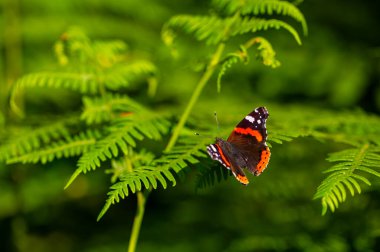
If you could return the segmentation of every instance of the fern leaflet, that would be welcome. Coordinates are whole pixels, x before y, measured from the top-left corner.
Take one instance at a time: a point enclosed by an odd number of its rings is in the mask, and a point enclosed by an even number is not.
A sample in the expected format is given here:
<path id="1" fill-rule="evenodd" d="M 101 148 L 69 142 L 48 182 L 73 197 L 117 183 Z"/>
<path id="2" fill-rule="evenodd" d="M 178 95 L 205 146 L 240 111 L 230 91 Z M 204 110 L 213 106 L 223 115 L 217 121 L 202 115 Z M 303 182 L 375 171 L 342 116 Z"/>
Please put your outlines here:
<path id="1" fill-rule="evenodd" d="M 169 122 L 165 119 L 163 115 L 157 113 L 145 111 L 138 114 L 132 114 L 114 121 L 113 125 L 109 129 L 109 134 L 104 138 L 99 141 L 87 152 L 82 155 L 78 162 L 78 167 L 67 183 L 66 188 L 70 185 L 79 174 L 94 170 L 101 165 L 101 162 L 119 155 L 119 147 L 124 154 L 128 154 L 128 147 L 130 146 L 134 147 L 136 144 L 136 140 L 143 140 L 145 137 L 156 140 L 160 139 L 161 135 L 167 133 L 169 126 Z"/>
<path id="2" fill-rule="evenodd" d="M 232 36 L 235 36 L 239 34 L 252 33 L 263 30 L 267 30 L 270 28 L 278 29 L 282 28 L 288 31 L 301 46 L 302 43 L 300 37 L 297 31 L 290 25 L 283 21 L 275 19 L 268 19 L 270 20 L 265 19 L 253 18 L 245 17 L 240 20 L 240 22 L 235 23 L 235 27 L 232 30 Z"/>
<path id="3" fill-rule="evenodd" d="M 315 199 L 321 198 L 322 204 L 322 214 L 325 214 L 328 207 L 333 213 L 339 204 L 345 201 L 346 197 L 346 190 L 348 189 L 353 197 L 355 193 L 355 188 L 358 193 L 361 193 L 361 188 L 358 181 L 361 181 L 368 185 L 371 185 L 370 181 L 365 177 L 357 173 L 359 172 L 371 174 L 380 178 L 380 172 L 373 169 L 375 168 L 379 169 L 380 155 L 380 148 L 371 146 L 370 144 L 365 144 L 359 148 L 349 149 L 331 154 L 327 160 L 331 162 L 340 162 L 324 172 L 331 173 L 321 184 L 318 188 L 314 198 Z"/>
<path id="4" fill-rule="evenodd" d="M 301 23 L 303 30 L 304 34 L 307 35 L 307 25 L 304 17 L 301 11 L 293 4 L 285 1 L 273 0 L 247 0 L 241 1 L 219 0 L 214 0 L 213 4 L 218 7 L 224 9 L 227 14 L 231 15 L 238 11 L 243 15 L 272 15 L 274 14 L 288 16 L 292 18 Z"/>
<path id="5" fill-rule="evenodd" d="M 221 182 L 222 180 L 226 180 L 231 174 L 231 172 L 224 167 L 209 160 L 210 161 L 205 161 L 205 165 L 198 166 L 200 171 L 197 176 L 195 185 L 197 190 L 198 189 L 204 189 L 204 188 L 213 186 L 216 182 Z"/>
<path id="6" fill-rule="evenodd" d="M 147 61 L 138 61 L 113 67 L 108 70 L 106 68 L 102 71 L 97 71 L 90 69 L 83 71 L 53 72 L 44 72 L 29 74 L 24 76 L 18 80 L 14 87 L 13 96 L 19 91 L 25 88 L 39 87 L 50 88 L 61 88 L 76 91 L 85 94 L 97 94 L 105 87 L 111 90 L 116 90 L 123 87 L 128 87 L 133 82 L 137 80 L 147 78 L 152 76 L 156 73 L 156 69 L 154 65 Z"/>
<path id="7" fill-rule="evenodd" d="M 121 177 L 119 182 L 111 186 L 111 190 L 108 194 L 108 198 L 98 217 L 98 220 L 105 214 L 111 205 L 116 203 L 128 196 L 130 192 L 133 193 L 140 191 L 144 188 L 148 189 L 150 188 L 157 189 L 159 183 L 165 190 L 167 187 L 167 180 L 171 182 L 174 187 L 176 184 L 176 179 L 174 174 L 178 175 L 179 173 L 184 171 L 190 164 L 195 164 L 199 162 L 199 158 L 205 157 L 205 146 L 209 143 L 210 139 L 206 139 L 200 140 L 196 137 L 191 138 L 187 137 L 179 140 L 179 144 L 173 148 L 170 152 L 164 154 L 161 158 L 157 159 L 148 165 L 133 168 L 133 170 Z"/>
<path id="8" fill-rule="evenodd" d="M 17 136 L 10 137 L 9 142 L 5 142 L 0 148 L 0 160 L 6 160 L 19 156 L 23 155 L 39 148 L 43 145 L 50 143 L 52 141 L 59 139 L 63 137 L 69 137 L 70 134 L 67 128 L 66 124 L 68 124 L 72 121 L 78 119 L 74 118 L 69 118 L 53 123 L 52 123 L 47 126 L 43 126 L 36 128 L 31 129 L 27 129 L 23 132 L 17 131 Z"/>
<path id="9" fill-rule="evenodd" d="M 77 156 L 87 151 L 96 141 L 96 139 L 100 137 L 99 133 L 95 131 L 88 131 L 85 133 L 81 132 L 79 135 L 72 137 L 68 137 L 64 140 L 60 140 L 53 143 L 43 148 L 18 156 L 8 159 L 7 162 L 9 164 L 18 162 L 27 163 L 35 163 L 40 162 L 44 164 L 63 157 L 68 158 L 68 157 Z"/>
<path id="10" fill-rule="evenodd" d="M 81 115 L 81 119 L 85 121 L 88 125 L 111 121 L 111 120 L 121 116 L 125 116 L 129 113 L 135 113 L 144 109 L 142 106 L 127 96 L 125 95 L 107 94 L 101 97 L 83 97 L 84 110 Z"/>
<path id="11" fill-rule="evenodd" d="M 200 16 L 180 15 L 172 18 L 166 25 L 163 31 L 164 42 L 171 43 L 172 39 L 167 38 L 167 36 L 173 36 L 171 29 L 178 27 L 182 28 L 185 32 L 194 33 L 196 39 L 201 41 L 205 40 L 207 44 L 211 45 L 216 44 L 228 39 L 229 36 L 234 36 L 247 33 L 255 32 L 272 28 L 278 29 L 283 28 L 290 32 L 298 43 L 301 44 L 301 40 L 297 32 L 293 27 L 282 21 L 274 19 L 269 20 L 256 18 L 244 17 L 228 17 L 223 19 L 216 16 Z M 227 34 L 223 33 L 224 28 L 231 26 L 231 31 Z"/>

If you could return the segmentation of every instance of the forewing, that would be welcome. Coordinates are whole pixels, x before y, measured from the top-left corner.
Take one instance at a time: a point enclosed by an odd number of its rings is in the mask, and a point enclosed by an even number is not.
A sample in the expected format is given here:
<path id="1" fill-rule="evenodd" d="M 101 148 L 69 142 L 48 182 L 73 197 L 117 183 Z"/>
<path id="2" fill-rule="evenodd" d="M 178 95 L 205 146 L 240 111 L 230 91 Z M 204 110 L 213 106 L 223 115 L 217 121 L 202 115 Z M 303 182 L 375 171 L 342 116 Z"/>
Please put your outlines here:
<path id="1" fill-rule="evenodd" d="M 265 107 L 259 107 L 246 116 L 234 129 L 227 140 L 229 142 L 236 148 L 239 154 L 240 152 L 241 158 L 237 158 L 237 165 L 248 169 L 252 173 L 257 176 L 261 174 L 268 164 L 270 156 L 270 151 L 266 143 L 267 136 L 266 123 L 269 113 Z"/>

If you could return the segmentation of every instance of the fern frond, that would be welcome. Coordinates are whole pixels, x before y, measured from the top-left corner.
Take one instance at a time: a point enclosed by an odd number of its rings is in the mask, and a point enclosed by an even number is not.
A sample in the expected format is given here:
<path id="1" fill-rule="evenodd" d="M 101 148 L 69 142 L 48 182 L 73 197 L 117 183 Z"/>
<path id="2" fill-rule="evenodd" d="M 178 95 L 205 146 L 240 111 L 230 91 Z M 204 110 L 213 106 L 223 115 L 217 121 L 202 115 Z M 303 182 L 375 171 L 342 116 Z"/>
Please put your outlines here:
<path id="1" fill-rule="evenodd" d="M 123 55 L 125 54 L 127 46 L 122 40 L 106 41 L 91 41 L 81 29 L 77 27 L 70 27 L 60 38 L 54 45 L 54 51 L 59 62 L 63 66 L 67 65 L 78 66 L 81 68 L 84 66 L 89 66 L 95 68 L 99 67 L 102 68 L 107 68 L 123 60 Z"/>
<path id="2" fill-rule="evenodd" d="M 224 34 L 220 31 L 224 31 L 225 20 L 221 19 L 216 16 L 197 16 L 183 15 L 179 15 L 171 18 L 168 23 L 165 24 L 162 35 L 165 43 L 170 46 L 169 42 L 173 44 L 174 36 L 175 36 L 174 29 L 179 28 L 183 29 L 186 33 L 194 33 L 196 39 L 200 41 L 205 40 L 207 44 L 216 44 L 220 42 L 224 38 Z"/>
<path id="3" fill-rule="evenodd" d="M 268 40 L 262 37 L 256 37 L 251 39 L 243 45 L 240 46 L 240 50 L 238 52 L 227 55 L 223 62 L 217 78 L 217 91 L 220 92 L 221 88 L 221 80 L 223 76 L 229 68 L 231 68 L 233 64 L 240 63 L 238 62 L 248 63 L 249 59 L 249 55 L 248 54 L 247 49 L 254 45 L 259 44 L 257 48 L 258 52 L 258 57 L 266 67 L 267 66 L 274 68 L 279 67 L 281 63 L 276 59 L 276 54 Z"/>
<path id="4" fill-rule="evenodd" d="M 191 138 L 187 137 L 179 140 L 179 144 L 173 148 L 170 152 L 166 153 L 160 158 L 154 161 L 149 165 L 137 167 L 130 172 L 121 177 L 119 182 L 111 186 L 111 190 L 108 194 L 108 198 L 98 217 L 98 220 L 106 213 L 110 206 L 129 196 L 130 192 L 133 193 L 140 191 L 144 188 L 148 189 L 150 188 L 157 189 L 159 183 L 165 190 L 167 187 L 167 181 L 171 181 L 173 186 L 177 185 L 175 176 L 184 171 L 189 165 L 198 163 L 200 158 L 206 157 L 205 150 L 205 146 L 209 143 L 210 139 L 206 139 L 200 140 L 196 137 Z"/>
<path id="5" fill-rule="evenodd" d="M 111 94 L 107 94 L 101 97 L 83 97 L 84 110 L 81 115 L 81 120 L 85 120 L 88 125 L 101 123 L 102 122 L 106 122 L 121 116 L 120 113 L 127 113 L 125 112 L 134 113 L 143 110 L 142 106 L 127 96 L 125 95 Z"/>
<path id="6" fill-rule="evenodd" d="M 44 126 L 38 128 L 28 129 L 21 133 L 17 130 L 17 136 L 10 136 L 8 142 L 0 146 L 0 160 L 8 160 L 14 157 L 21 156 L 39 148 L 43 145 L 47 144 L 54 140 L 65 138 L 69 137 L 69 131 L 65 125 L 74 119 L 69 118 Z"/>
<path id="7" fill-rule="evenodd" d="M 60 88 L 67 89 L 79 92 L 85 94 L 97 94 L 99 91 L 99 87 L 97 79 L 95 73 L 87 72 L 40 72 L 26 75 L 19 79 L 16 83 L 13 89 L 13 96 L 23 89 L 28 88 L 38 87 L 51 88 Z"/>
<path id="8" fill-rule="evenodd" d="M 212 165 L 212 163 L 208 161 L 207 160 L 205 165 L 199 166 L 200 171 L 198 175 L 197 176 L 195 185 L 196 189 L 204 189 L 204 188 L 213 186 L 216 182 L 221 182 L 222 180 L 226 180 L 231 174 L 231 172 L 224 167 L 218 164 L 216 166 L 214 161 Z"/>
<path id="9" fill-rule="evenodd" d="M 305 132 L 294 130 L 296 131 L 286 130 L 281 130 L 277 129 L 275 130 L 270 130 L 268 133 L 268 140 L 269 142 L 273 142 L 278 144 L 282 144 L 283 142 L 287 142 L 291 141 L 296 138 L 308 135 L 304 133 Z"/>
<path id="10" fill-rule="evenodd" d="M 134 168 L 132 167 L 139 167 L 151 164 L 155 157 L 154 157 L 153 153 L 143 150 L 139 152 L 135 152 L 134 153 L 132 149 L 129 152 L 129 154 L 118 160 L 112 160 L 111 164 L 113 168 L 106 170 L 107 175 L 108 174 L 112 174 L 111 181 L 113 183 L 115 183 L 119 178 L 123 176 L 129 172 Z"/>
<path id="11" fill-rule="evenodd" d="M 267 30 L 271 28 L 278 29 L 282 28 L 288 31 L 301 46 L 302 43 L 300 37 L 297 31 L 290 25 L 283 21 L 275 19 L 268 19 L 270 20 L 265 19 L 245 17 L 244 17 L 240 19 L 239 18 L 239 22 L 236 22 L 234 27 L 230 30 L 232 30 L 230 35 L 235 36 L 240 34 L 253 33 L 258 31 Z"/>
<path id="12" fill-rule="evenodd" d="M 238 11 L 243 15 L 272 15 L 276 14 L 290 17 L 301 23 L 303 30 L 304 34 L 307 35 L 307 26 L 306 21 L 301 11 L 293 4 L 285 1 L 273 0 L 247 0 L 241 1 L 219 0 L 214 0 L 213 2 L 214 6 L 224 10 L 229 15 L 231 15 Z"/>
<path id="13" fill-rule="evenodd" d="M 194 34 L 196 39 L 200 41 L 204 41 L 209 45 L 217 44 L 222 41 L 227 40 L 230 36 L 234 36 L 242 34 L 258 32 L 258 31 L 267 30 L 271 28 L 278 29 L 283 28 L 292 34 L 297 43 L 301 44 L 301 40 L 296 30 L 288 24 L 280 20 L 272 19 L 269 20 L 249 17 L 228 17 L 223 19 L 216 16 L 200 16 L 181 15 L 171 18 L 165 26 L 163 32 L 163 40 L 172 42 L 174 40 L 167 37 L 170 36 L 174 36 L 174 32 L 172 30 L 176 28 L 182 28 L 185 32 Z M 228 27 L 231 26 L 230 31 L 226 34 L 224 33 L 225 27 Z"/>
<path id="14" fill-rule="evenodd" d="M 12 92 L 15 94 L 21 90 L 27 88 L 39 87 L 50 88 L 59 88 L 73 90 L 85 94 L 98 94 L 102 88 L 106 87 L 111 90 L 116 90 L 122 87 L 128 87 L 131 83 L 140 79 L 146 79 L 152 76 L 156 73 L 156 67 L 151 62 L 145 61 L 139 61 L 110 68 L 109 70 L 102 72 L 89 69 L 85 71 L 77 72 L 73 71 L 69 72 L 44 72 L 29 74 L 24 76 L 17 81 Z"/>
<path id="15" fill-rule="evenodd" d="M 361 188 L 358 180 L 368 185 L 371 185 L 370 181 L 365 177 L 360 174 L 361 173 L 373 175 L 380 178 L 380 172 L 373 169 L 380 169 L 380 148 L 372 146 L 368 144 L 365 144 L 359 148 L 345 150 L 331 154 L 327 160 L 331 162 L 340 162 L 324 172 L 331 173 L 321 184 L 318 188 L 316 193 L 313 199 L 321 199 L 322 203 L 322 214 L 325 214 L 328 207 L 333 213 L 340 203 L 344 202 L 346 198 L 346 190 L 349 190 L 353 197 L 355 193 L 355 188 L 358 193 L 361 193 Z"/>
<path id="16" fill-rule="evenodd" d="M 107 71 L 103 75 L 99 76 L 102 77 L 105 87 L 111 90 L 117 90 L 124 87 L 129 87 L 131 84 L 140 80 L 146 80 L 151 77 L 156 75 L 157 71 L 156 66 L 150 62 L 143 60 L 133 62 L 121 64 Z"/>
<path id="17" fill-rule="evenodd" d="M 254 38 L 254 42 L 260 45 L 258 47 L 257 49 L 259 52 L 258 56 L 259 58 L 265 66 L 270 66 L 268 67 L 276 68 L 280 66 L 282 64 L 277 60 L 275 51 L 273 50 L 272 46 L 269 42 L 269 41 L 262 37 L 256 37 L 258 38 Z"/>
<path id="18" fill-rule="evenodd" d="M 221 90 L 221 82 L 222 78 L 228 69 L 232 67 L 233 64 L 236 64 L 241 61 L 241 56 L 238 54 L 231 54 L 227 56 L 227 57 L 224 61 L 219 71 L 217 79 L 217 92 L 219 93 Z"/>
<path id="19" fill-rule="evenodd" d="M 77 156 L 87 151 L 96 141 L 96 139 L 100 137 L 100 133 L 96 131 L 87 131 L 86 133 L 82 132 L 78 135 L 72 137 L 68 137 L 63 140 L 57 141 L 43 148 L 32 151 L 22 155 L 13 157 L 7 160 L 7 163 L 10 164 L 19 162 L 24 163 L 35 163 L 40 162 L 44 164 L 63 157 L 67 158 L 70 157 Z"/>
<path id="20" fill-rule="evenodd" d="M 78 167 L 67 183 L 66 188 L 72 183 L 79 174 L 94 170 L 101 165 L 101 162 L 119 155 L 119 148 L 124 154 L 128 154 L 128 146 L 135 147 L 136 143 L 136 140 L 141 140 L 145 138 L 153 139 L 157 140 L 161 138 L 161 135 L 166 134 L 170 125 L 163 115 L 157 113 L 145 111 L 138 114 L 132 114 L 118 120 L 115 120 L 114 124 L 109 129 L 109 134 L 104 138 L 96 143 L 88 152 L 84 153 L 78 162 Z"/>

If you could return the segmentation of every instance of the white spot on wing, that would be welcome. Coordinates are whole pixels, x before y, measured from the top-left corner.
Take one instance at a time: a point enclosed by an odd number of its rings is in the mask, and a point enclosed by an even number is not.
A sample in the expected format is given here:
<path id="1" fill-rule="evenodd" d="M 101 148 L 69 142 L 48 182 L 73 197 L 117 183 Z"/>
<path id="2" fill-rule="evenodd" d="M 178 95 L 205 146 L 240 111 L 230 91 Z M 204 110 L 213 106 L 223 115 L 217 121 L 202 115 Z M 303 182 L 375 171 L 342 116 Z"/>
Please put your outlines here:
<path id="1" fill-rule="evenodd" d="M 260 119 L 256 121 L 258 122 L 256 123 L 261 124 L 261 120 Z"/>
<path id="2" fill-rule="evenodd" d="M 244 118 L 247 120 L 252 123 L 255 121 L 255 118 L 249 115 L 248 115 Z"/>
<path id="3" fill-rule="evenodd" d="M 215 152 L 217 151 L 215 147 L 213 146 L 215 145 L 210 145 L 211 149 Z"/>

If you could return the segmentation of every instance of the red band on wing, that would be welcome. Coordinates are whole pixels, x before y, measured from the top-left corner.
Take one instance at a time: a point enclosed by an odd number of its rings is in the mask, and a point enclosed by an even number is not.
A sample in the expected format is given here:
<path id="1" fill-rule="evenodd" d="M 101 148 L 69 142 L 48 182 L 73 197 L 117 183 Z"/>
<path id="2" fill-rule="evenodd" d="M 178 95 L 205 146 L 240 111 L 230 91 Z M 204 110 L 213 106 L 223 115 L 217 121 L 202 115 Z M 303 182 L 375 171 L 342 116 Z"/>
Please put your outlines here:
<path id="1" fill-rule="evenodd" d="M 246 176 L 245 176 L 238 174 L 237 173 L 236 177 L 238 181 L 245 185 L 247 185 L 249 182 Z"/>
<path id="2" fill-rule="evenodd" d="M 231 167 L 231 164 L 230 163 L 224 155 L 223 151 L 222 150 L 217 143 L 216 145 L 218 149 L 218 151 L 222 159 L 222 161 L 227 165 L 225 166 Z"/>
<path id="3" fill-rule="evenodd" d="M 235 127 L 234 132 L 241 134 L 248 135 L 255 137 L 258 142 L 262 142 L 263 138 L 263 137 L 259 131 L 251 129 L 252 128 L 236 128 Z"/>
<path id="4" fill-rule="evenodd" d="M 256 168 L 257 170 L 256 175 L 260 175 L 267 166 L 269 162 L 270 155 L 271 155 L 270 151 L 268 147 L 266 147 L 266 149 L 261 152 L 261 155 L 259 163 L 258 163 Z"/>

